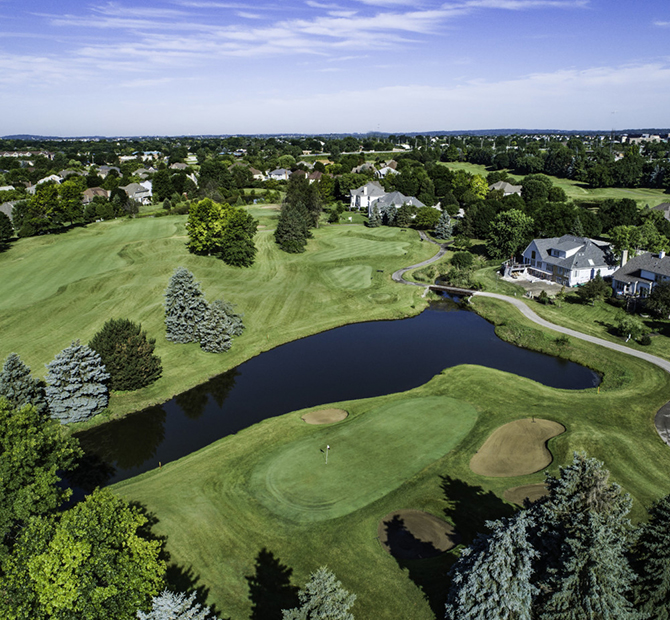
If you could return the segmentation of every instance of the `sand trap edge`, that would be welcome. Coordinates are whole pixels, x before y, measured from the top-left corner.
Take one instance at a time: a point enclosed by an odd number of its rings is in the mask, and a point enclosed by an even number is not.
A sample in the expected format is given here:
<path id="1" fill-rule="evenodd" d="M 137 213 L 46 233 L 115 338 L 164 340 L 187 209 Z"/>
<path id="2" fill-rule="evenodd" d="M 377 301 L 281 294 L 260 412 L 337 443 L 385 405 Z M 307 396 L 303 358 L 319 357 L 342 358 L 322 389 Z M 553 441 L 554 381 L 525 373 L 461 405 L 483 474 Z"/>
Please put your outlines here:
<path id="1" fill-rule="evenodd" d="M 319 425 L 324 424 L 329 424 L 341 421 L 348 417 L 348 413 L 346 410 L 334 408 L 324 409 L 310 412 L 303 415 L 301 419 L 305 422 L 309 424 Z"/>

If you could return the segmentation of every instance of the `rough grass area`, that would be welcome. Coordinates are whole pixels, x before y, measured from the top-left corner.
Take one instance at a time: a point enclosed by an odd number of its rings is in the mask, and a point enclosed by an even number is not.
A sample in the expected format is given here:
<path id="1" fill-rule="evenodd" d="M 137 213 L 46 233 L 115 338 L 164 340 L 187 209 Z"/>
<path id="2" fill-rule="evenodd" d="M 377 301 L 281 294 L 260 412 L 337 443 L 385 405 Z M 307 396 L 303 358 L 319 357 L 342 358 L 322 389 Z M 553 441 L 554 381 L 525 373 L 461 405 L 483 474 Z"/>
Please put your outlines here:
<path id="1" fill-rule="evenodd" d="M 545 419 L 534 418 L 512 421 L 498 428 L 489 436 L 470 461 L 470 467 L 474 473 L 484 476 L 501 477 L 511 477 L 531 474 L 546 468 L 553 460 L 552 455 L 546 445 L 549 440 L 563 433 L 565 429 L 561 424 Z"/>
<path id="2" fill-rule="evenodd" d="M 556 474 L 560 465 L 570 462 L 574 450 L 582 450 L 604 462 L 613 479 L 634 497 L 633 520 L 645 517 L 643 507 L 670 491 L 670 449 L 658 437 L 652 420 L 658 408 L 670 399 L 670 383 L 664 371 L 632 358 L 587 343 L 570 343 L 563 347 L 564 358 L 586 362 L 605 376 L 601 390 L 556 390 L 514 375 L 468 364 L 446 370 L 425 385 L 402 394 L 327 405 L 348 410 L 351 417 L 332 427 L 307 426 L 300 418 L 304 411 L 274 418 L 229 436 L 177 462 L 114 486 L 118 494 L 141 503 L 157 518 L 156 533 L 167 536 L 167 545 L 177 569 L 173 573 L 191 575 L 191 580 L 175 579 L 176 585 L 195 582 L 208 590 L 210 603 L 216 603 L 223 617 L 246 620 L 260 598 L 249 582 L 262 574 L 255 564 L 258 560 L 264 568 L 286 567 L 292 585 L 303 585 L 311 571 L 326 563 L 357 597 L 355 617 L 360 620 L 426 620 L 443 615 L 448 569 L 458 552 L 448 552 L 430 560 L 394 560 L 377 540 L 378 522 L 390 513 L 404 508 L 423 511 L 450 522 L 466 544 L 485 529 L 485 520 L 508 516 L 517 508 L 503 500 L 505 491 L 513 487 L 542 484 L 543 472 L 513 478 L 482 477 L 473 473 L 468 464 L 475 453 L 494 430 L 521 417 L 549 416 L 570 430 L 551 441 L 554 458 L 547 471 Z M 262 485 L 258 473 L 285 459 L 298 485 L 306 484 L 298 475 L 311 473 L 297 464 L 308 446 L 319 449 L 330 442 L 333 459 L 356 458 L 341 448 L 346 436 L 332 435 L 329 432 L 356 426 L 384 411 L 405 408 L 408 402 L 417 399 L 450 399 L 471 405 L 477 411 L 477 422 L 461 441 L 448 452 L 436 446 L 432 461 L 406 468 L 402 482 L 389 484 L 383 470 L 373 465 L 373 452 L 357 458 L 356 467 L 367 461 L 372 478 L 364 481 L 375 495 L 369 502 L 338 499 L 342 506 L 349 501 L 348 513 L 338 517 L 302 522 L 306 507 L 297 502 L 296 519 L 278 514 L 257 498 Z M 508 334 L 526 333 L 533 328 L 513 307 L 495 300 L 474 299 L 473 304 L 486 317 L 504 324 Z M 555 337 L 546 330 L 533 330 L 528 344 L 540 343 L 544 349 Z M 408 439 L 409 447 L 401 451 L 396 436 L 387 448 L 397 460 L 418 448 Z M 335 473 L 331 488 L 336 491 L 346 484 L 346 475 Z M 372 441 L 361 448 L 373 451 L 375 458 L 388 459 Z"/>
<path id="3" fill-rule="evenodd" d="M 256 466 L 250 478 L 250 491 L 266 508 L 285 519 L 300 522 L 311 522 L 342 517 L 383 497 L 435 460 L 445 455 L 466 436 L 476 421 L 477 414 L 473 407 L 457 401 L 440 397 L 406 399 L 383 406 L 339 425 L 323 428 L 269 453 Z"/>
<path id="4" fill-rule="evenodd" d="M 304 254 L 287 254 L 277 249 L 272 233 L 278 212 L 256 206 L 249 209 L 267 227 L 256 234 L 257 261 L 250 269 L 231 268 L 216 258 L 189 254 L 186 249 L 185 216 L 117 220 L 93 224 L 64 233 L 19 240 L 0 256 L 0 362 L 10 353 L 16 351 L 38 377 L 45 373 L 44 365 L 76 338 L 87 343 L 109 318 L 127 318 L 139 323 L 156 341 L 156 353 L 162 358 L 164 374 L 156 383 L 134 393 L 113 393 L 109 407 L 115 417 L 165 400 L 235 366 L 255 355 L 285 342 L 355 321 L 400 318 L 417 312 L 426 305 L 419 290 L 394 284 L 390 276 L 395 269 L 432 257 L 437 248 L 420 242 L 417 232 L 394 229 L 370 229 L 360 226 L 333 226 L 317 229 Z M 220 355 L 202 352 L 197 343 L 181 345 L 166 341 L 162 306 L 165 287 L 174 269 L 181 265 L 192 271 L 210 301 L 222 296 L 244 314 L 245 333 L 234 341 L 231 351 Z M 107 418 L 103 413 L 94 423 Z"/>

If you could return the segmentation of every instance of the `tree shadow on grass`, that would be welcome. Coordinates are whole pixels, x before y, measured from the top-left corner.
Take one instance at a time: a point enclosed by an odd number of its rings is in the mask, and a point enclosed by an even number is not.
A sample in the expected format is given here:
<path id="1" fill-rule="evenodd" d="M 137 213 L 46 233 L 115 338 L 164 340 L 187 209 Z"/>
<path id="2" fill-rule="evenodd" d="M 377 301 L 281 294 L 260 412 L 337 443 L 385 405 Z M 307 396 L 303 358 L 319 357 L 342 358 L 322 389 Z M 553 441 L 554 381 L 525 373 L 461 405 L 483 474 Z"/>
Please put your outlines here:
<path id="1" fill-rule="evenodd" d="M 158 534 L 153 530 L 159 521 L 155 513 L 148 511 L 144 505 L 135 501 L 129 504 L 138 510 L 148 521 L 138 529 L 138 534 L 146 540 L 159 542 L 161 551 L 159 557 L 166 565 L 165 583 L 168 590 L 189 594 L 196 592 L 196 601 L 205 607 L 207 599 L 210 593 L 210 589 L 200 582 L 200 576 L 192 568 L 172 562 L 170 554 L 166 549 L 167 536 Z M 212 615 L 225 620 L 215 605 L 209 607 Z"/>
<path id="2" fill-rule="evenodd" d="M 403 519 L 396 514 L 392 519 L 384 522 L 387 540 L 386 545 L 402 570 L 406 570 L 410 579 L 421 589 L 435 616 L 441 618 L 444 614 L 444 607 L 446 602 L 447 586 L 447 574 L 455 559 L 453 555 L 445 553 L 435 547 L 432 543 L 423 541 L 415 537 L 413 533 L 407 529 Z"/>
<path id="3" fill-rule="evenodd" d="M 295 608 L 300 604 L 297 596 L 298 588 L 290 584 L 290 580 L 293 570 L 279 561 L 270 550 L 263 548 L 256 557 L 254 574 L 246 576 L 249 587 L 252 606 L 251 620 L 282 620 L 282 610 Z"/>
<path id="4" fill-rule="evenodd" d="M 516 510 L 513 506 L 506 503 L 490 491 L 486 491 L 482 488 L 448 476 L 441 476 L 441 486 L 447 505 L 444 510 L 444 514 L 453 522 L 455 528 L 461 536 L 464 544 L 469 545 L 475 538 L 477 534 L 488 531 L 485 525 L 486 521 L 512 516 Z"/>

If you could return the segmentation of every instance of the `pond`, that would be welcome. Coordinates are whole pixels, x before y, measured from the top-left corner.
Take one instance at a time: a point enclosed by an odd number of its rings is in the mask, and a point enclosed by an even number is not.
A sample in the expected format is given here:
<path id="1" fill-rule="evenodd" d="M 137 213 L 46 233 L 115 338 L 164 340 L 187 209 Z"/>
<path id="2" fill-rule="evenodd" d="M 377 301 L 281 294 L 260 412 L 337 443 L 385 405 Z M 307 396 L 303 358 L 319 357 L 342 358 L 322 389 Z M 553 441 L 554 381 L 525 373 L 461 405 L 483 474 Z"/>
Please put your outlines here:
<path id="1" fill-rule="evenodd" d="M 235 433 L 264 419 L 307 407 L 339 401 L 377 396 L 406 390 L 422 385 L 444 369 L 461 364 L 476 364 L 502 370 L 529 378 L 555 388 L 582 389 L 597 386 L 601 378 L 595 372 L 577 364 L 517 347 L 501 340 L 495 335 L 493 326 L 473 312 L 466 310 L 451 302 L 437 302 L 416 317 L 401 320 L 361 323 L 342 327 L 286 344 L 258 356 L 206 383 L 174 398 L 168 402 L 103 425 L 78 435 L 87 456 L 83 466 L 71 482 L 85 489 L 125 479 L 186 455 L 228 435 Z"/>

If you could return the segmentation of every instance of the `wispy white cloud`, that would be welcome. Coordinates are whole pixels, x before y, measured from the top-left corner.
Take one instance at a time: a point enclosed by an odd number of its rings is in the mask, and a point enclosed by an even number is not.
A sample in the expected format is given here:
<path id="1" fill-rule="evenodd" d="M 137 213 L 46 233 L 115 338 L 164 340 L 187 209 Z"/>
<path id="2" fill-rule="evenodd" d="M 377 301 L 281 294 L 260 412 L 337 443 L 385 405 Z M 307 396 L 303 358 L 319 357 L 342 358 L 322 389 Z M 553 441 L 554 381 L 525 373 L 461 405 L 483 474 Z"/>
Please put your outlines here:
<path id="1" fill-rule="evenodd" d="M 259 14 L 245 11 L 237 11 L 236 14 L 240 17 L 248 19 L 260 19 L 263 17 Z"/>
<path id="2" fill-rule="evenodd" d="M 670 27 L 670 21 L 655 21 L 654 24 L 655 26 L 662 27 Z"/>

